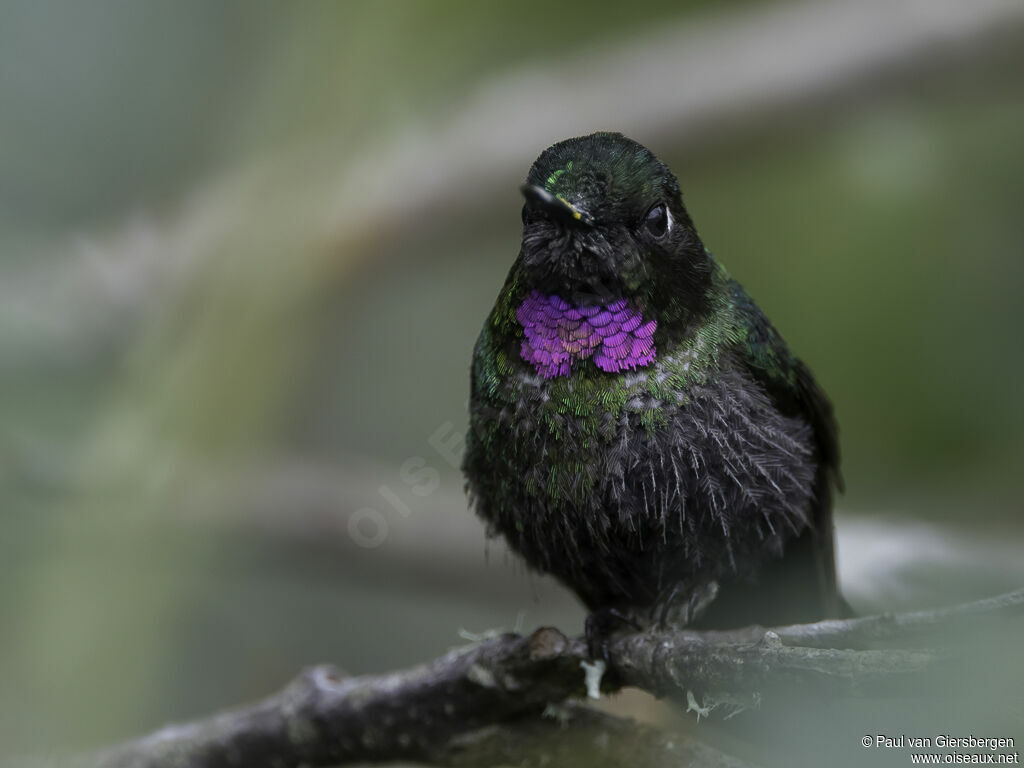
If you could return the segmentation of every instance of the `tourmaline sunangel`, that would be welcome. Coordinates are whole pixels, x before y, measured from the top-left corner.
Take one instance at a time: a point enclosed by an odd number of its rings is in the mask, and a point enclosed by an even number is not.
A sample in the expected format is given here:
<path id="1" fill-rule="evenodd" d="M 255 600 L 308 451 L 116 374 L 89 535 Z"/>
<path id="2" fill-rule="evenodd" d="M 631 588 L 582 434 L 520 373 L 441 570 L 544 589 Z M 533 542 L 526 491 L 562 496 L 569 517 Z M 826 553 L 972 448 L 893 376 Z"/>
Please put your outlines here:
<path id="1" fill-rule="evenodd" d="M 829 400 L 752 299 L 705 248 L 683 204 L 676 176 L 647 149 L 618 133 L 598 133 L 560 142 L 543 152 L 529 171 L 524 192 L 522 247 L 474 348 L 471 383 L 471 419 L 464 468 L 475 511 L 535 569 L 552 574 L 575 591 L 592 614 L 591 631 L 613 616 L 642 626 L 653 621 L 719 626 L 811 620 L 840 612 L 833 553 L 832 490 L 839 483 L 836 426 Z"/>

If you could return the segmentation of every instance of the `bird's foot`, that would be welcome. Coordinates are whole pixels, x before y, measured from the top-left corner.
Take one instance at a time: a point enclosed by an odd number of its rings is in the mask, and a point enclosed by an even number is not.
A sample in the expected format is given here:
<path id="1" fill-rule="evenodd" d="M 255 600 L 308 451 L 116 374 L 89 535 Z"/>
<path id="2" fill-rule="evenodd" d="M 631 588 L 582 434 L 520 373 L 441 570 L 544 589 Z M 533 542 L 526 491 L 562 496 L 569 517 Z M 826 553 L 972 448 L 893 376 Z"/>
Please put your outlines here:
<path id="1" fill-rule="evenodd" d="M 718 595 L 719 587 L 717 582 L 712 581 L 690 589 L 685 584 L 677 583 L 671 587 L 657 603 L 655 623 L 658 629 L 663 631 L 674 627 L 681 628 L 691 624 L 708 608 Z"/>
<path id="2" fill-rule="evenodd" d="M 687 616 L 686 623 L 690 624 L 700 617 L 714 601 L 717 597 L 719 592 L 719 584 L 715 581 L 711 581 L 694 590 L 689 599 L 686 610 Z"/>
<path id="3" fill-rule="evenodd" d="M 615 608 L 604 608 L 589 614 L 585 621 L 585 637 L 590 658 L 595 661 L 599 660 L 609 662 L 608 640 L 614 632 L 627 626 L 637 631 L 641 630 L 640 625 L 628 614 Z"/>
<path id="4" fill-rule="evenodd" d="M 659 631 L 665 631 L 669 626 L 669 619 L 672 607 L 676 602 L 681 590 L 680 584 L 676 583 L 671 588 L 665 596 L 658 602 L 656 626 Z"/>

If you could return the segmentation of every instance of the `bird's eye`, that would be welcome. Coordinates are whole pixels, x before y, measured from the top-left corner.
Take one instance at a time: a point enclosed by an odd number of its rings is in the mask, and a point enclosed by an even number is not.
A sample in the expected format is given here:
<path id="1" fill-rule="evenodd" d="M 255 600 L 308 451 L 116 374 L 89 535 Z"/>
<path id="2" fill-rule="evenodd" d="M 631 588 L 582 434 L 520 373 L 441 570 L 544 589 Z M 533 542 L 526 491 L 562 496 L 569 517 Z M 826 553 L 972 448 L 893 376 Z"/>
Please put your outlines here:
<path id="1" fill-rule="evenodd" d="M 645 217 L 644 226 L 651 235 L 657 238 L 663 237 L 669 229 L 670 223 L 669 215 L 666 206 L 659 202 L 650 208 Z"/>

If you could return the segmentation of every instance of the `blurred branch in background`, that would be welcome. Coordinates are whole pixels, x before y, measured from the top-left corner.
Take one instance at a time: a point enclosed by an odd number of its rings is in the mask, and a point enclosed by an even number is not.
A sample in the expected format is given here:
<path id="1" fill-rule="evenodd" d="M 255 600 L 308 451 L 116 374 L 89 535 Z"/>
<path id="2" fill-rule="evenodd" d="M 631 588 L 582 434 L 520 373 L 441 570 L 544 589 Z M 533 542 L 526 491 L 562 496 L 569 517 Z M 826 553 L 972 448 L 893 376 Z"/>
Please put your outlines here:
<path id="1" fill-rule="evenodd" d="M 962 656 L 992 650 L 986 639 L 1021 628 L 1024 590 L 942 610 L 831 621 L 770 629 L 752 628 L 730 632 L 659 631 L 615 637 L 608 645 L 608 669 L 592 680 L 585 640 L 571 641 L 556 629 L 542 628 L 526 638 L 512 634 L 489 639 L 413 669 L 378 676 L 350 677 L 332 666 L 309 669 L 282 692 L 255 705 L 190 725 L 172 726 L 142 740 L 115 749 L 98 759 L 100 768 L 220 768 L 237 764 L 253 768 L 291 768 L 405 760 L 444 765 L 493 766 L 495 726 L 509 744 L 518 730 L 538 729 L 537 718 L 569 697 L 593 697 L 631 685 L 675 699 L 706 717 L 722 703 L 730 716 L 751 708 L 776 706 L 770 692 L 786 686 L 812 699 L 829 700 L 849 696 L 872 697 L 947 692 L 966 679 Z M 512 763 L 550 764 L 559 740 L 570 740 L 580 748 L 563 765 L 665 766 L 682 764 L 703 768 L 744 764 L 704 745 L 679 742 L 641 727 L 631 734 L 623 722 L 606 723 L 592 713 L 583 733 L 606 733 L 603 739 L 580 741 L 580 734 L 546 734 L 544 741 L 521 744 Z M 987 658 L 988 674 L 1005 674 L 1007 659 Z M 643 753 L 623 751 L 623 743 Z M 498 762 L 510 763 L 507 753 Z"/>
<path id="2" fill-rule="evenodd" d="M 343 158 L 325 177 L 301 173 L 305 158 L 323 155 L 319 147 L 274 153 L 204 189 L 168 224 L 138 213 L 112 234 L 80 236 L 68 259 L 8 269 L 0 289 L 3 307 L 45 340 L 47 328 L 62 330 L 54 341 L 85 356 L 91 347 L 125 331 L 126 311 L 141 313 L 153 308 L 146 303 L 168 292 L 167 280 L 184 270 L 201 270 L 212 253 L 224 253 L 230 225 L 258 223 L 259 210 L 306 211 L 293 232 L 277 232 L 274 244 L 303 248 L 355 243 L 397 220 L 407 226 L 442 207 L 466 205 L 483 190 L 510 186 L 536 151 L 569 132 L 603 126 L 678 145 L 742 131 L 754 115 L 764 131 L 772 121 L 782 123 L 898 76 L 947 66 L 1014 34 L 1024 25 L 1024 6 L 1014 0 L 979 0 L 968 5 L 956 0 L 896 3 L 872 0 L 865 2 L 799 2 L 740 9 L 663 25 L 657 32 L 520 67 L 477 87 L 450 115 L 412 131 L 400 129 Z M 102 329 L 80 320 L 110 314 Z M 45 289 L 56 300 L 40 305 L 34 301 Z M 370 257 L 373 249 L 356 247 L 345 252 Z M 274 214 L 266 221 L 276 228 L 282 223 Z M 250 264 L 268 265 L 248 254 Z M 536 108 L 548 104 L 560 105 L 558 110 Z"/>
<path id="3" fill-rule="evenodd" d="M 457 628 L 508 625 L 526 605 L 530 623 L 569 626 L 582 617 L 572 598 L 551 582 L 526 579 L 495 550 L 485 570 L 483 531 L 466 509 L 456 469 L 429 441 L 440 425 L 461 430 L 472 342 L 517 243 L 517 183 L 538 150 L 563 137 L 609 127 L 635 135 L 676 165 L 707 240 L 759 299 L 836 399 L 843 429 L 849 507 L 929 513 L 930 524 L 839 515 L 841 569 L 867 605 L 927 605 L 996 591 L 1020 582 L 1019 507 L 1022 362 L 1014 351 L 1021 318 L 1019 84 L 1024 8 L 1017 0 L 649 4 L 307 3 L 3 3 L 0 12 L 0 469 L 4 534 L 0 538 L 0 742 L 5 750 L 39 754 L 50 744 L 105 744 L 228 701 L 251 700 L 318 658 L 344 658 L 355 674 L 403 666 L 447 648 Z M 351 520 L 364 509 L 386 522 L 385 539 L 354 537 Z M 878 583 L 925 552 L 928 566 L 879 597 Z M 1024 723 L 1018 708 L 980 709 L 970 697 L 963 709 Z M 945 508 L 971 528 L 970 535 L 933 525 Z M 840 716 L 802 726 L 827 743 Z M 879 717 L 858 709 L 850 724 Z"/>

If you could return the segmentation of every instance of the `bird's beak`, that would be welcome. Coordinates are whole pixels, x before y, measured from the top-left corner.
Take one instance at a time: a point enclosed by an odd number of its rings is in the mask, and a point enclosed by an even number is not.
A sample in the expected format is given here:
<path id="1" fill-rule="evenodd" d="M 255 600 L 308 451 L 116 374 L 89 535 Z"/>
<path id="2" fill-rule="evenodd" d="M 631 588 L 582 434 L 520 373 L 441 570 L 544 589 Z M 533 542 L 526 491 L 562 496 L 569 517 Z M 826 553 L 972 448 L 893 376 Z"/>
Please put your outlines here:
<path id="1" fill-rule="evenodd" d="M 528 205 L 544 210 L 553 216 L 566 221 L 589 225 L 592 221 L 591 217 L 576 208 L 563 198 L 552 194 L 540 186 L 528 184 L 524 184 L 519 188 L 526 199 Z"/>

